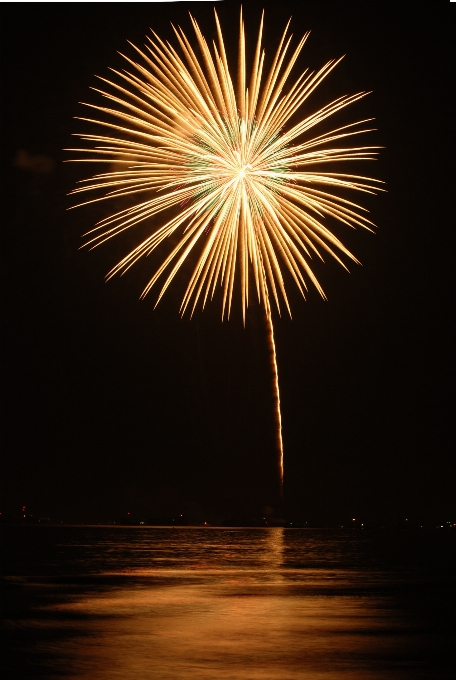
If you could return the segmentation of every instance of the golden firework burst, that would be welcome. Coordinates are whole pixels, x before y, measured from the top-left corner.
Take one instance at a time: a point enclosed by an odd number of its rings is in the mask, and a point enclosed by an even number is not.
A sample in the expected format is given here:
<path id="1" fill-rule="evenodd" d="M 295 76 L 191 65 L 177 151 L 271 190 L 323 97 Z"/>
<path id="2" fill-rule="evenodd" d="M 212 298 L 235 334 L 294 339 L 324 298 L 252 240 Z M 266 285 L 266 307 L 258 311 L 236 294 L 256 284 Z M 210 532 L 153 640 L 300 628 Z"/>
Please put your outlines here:
<path id="1" fill-rule="evenodd" d="M 249 301 L 249 277 L 253 277 L 258 298 L 264 306 L 273 358 L 273 388 L 276 405 L 280 474 L 283 483 L 283 451 L 278 380 L 270 302 L 272 296 L 280 313 L 280 299 L 291 312 L 281 267 L 287 268 L 303 296 L 310 281 L 324 298 L 324 294 L 311 266 L 312 255 L 321 258 L 324 250 L 345 267 L 340 254 L 357 261 L 323 221 L 327 216 L 352 227 L 372 228 L 365 209 L 345 197 L 345 189 L 373 193 L 378 187 L 378 180 L 323 169 L 343 161 L 374 159 L 377 147 L 345 146 L 347 139 L 369 131 L 365 119 L 313 137 L 311 129 L 368 93 L 342 96 L 291 125 L 290 121 L 340 60 L 331 60 L 316 72 L 306 70 L 289 85 L 290 75 L 309 34 L 305 34 L 293 51 L 287 25 L 269 69 L 265 75 L 265 53 L 262 47 L 263 17 L 248 78 L 243 17 L 241 11 L 237 79 L 233 83 L 219 21 L 215 13 L 218 40 L 211 51 L 195 20 L 190 16 L 200 51 L 199 58 L 181 28 L 174 29 L 181 52 L 153 33 L 143 51 L 133 46 L 140 58 L 139 63 L 125 56 L 129 69 L 114 72 L 116 80 L 101 79 L 108 88 L 97 90 L 110 104 L 106 106 L 85 104 L 103 115 L 99 119 L 81 118 L 107 128 L 107 134 L 79 134 L 80 138 L 90 142 L 90 148 L 73 150 L 88 155 L 79 161 L 111 164 L 111 169 L 82 182 L 72 193 L 103 192 L 79 205 L 121 196 L 137 196 L 133 205 L 104 218 L 87 235 L 86 245 L 94 247 L 163 212 L 162 223 L 130 252 L 108 273 L 107 278 L 123 273 L 176 232 L 179 241 L 153 275 L 142 293 L 143 298 L 163 275 L 157 303 L 195 247 L 199 255 L 182 301 L 181 312 L 213 297 L 218 284 L 222 289 L 222 317 L 230 315 L 235 277 L 239 277 L 243 320 Z"/>

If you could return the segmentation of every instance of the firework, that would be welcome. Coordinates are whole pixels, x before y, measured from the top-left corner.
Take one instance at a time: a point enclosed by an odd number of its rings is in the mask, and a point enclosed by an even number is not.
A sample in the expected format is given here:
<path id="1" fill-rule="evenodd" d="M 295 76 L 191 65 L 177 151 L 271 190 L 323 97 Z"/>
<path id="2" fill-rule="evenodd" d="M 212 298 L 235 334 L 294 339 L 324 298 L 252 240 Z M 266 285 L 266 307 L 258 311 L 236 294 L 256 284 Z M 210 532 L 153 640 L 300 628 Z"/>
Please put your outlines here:
<path id="1" fill-rule="evenodd" d="M 215 14 L 218 39 L 211 51 L 195 20 L 191 17 L 199 49 L 199 58 L 181 28 L 174 28 L 180 51 L 154 33 L 143 50 L 134 47 L 140 61 L 124 57 L 130 66 L 122 72 L 116 71 L 112 81 L 101 78 L 103 89 L 96 90 L 108 101 L 106 105 L 85 104 L 98 113 L 96 118 L 81 118 L 104 127 L 105 134 L 79 134 L 80 138 L 90 143 L 86 149 L 71 150 L 83 153 L 82 162 L 107 162 L 108 171 L 81 182 L 72 193 L 94 192 L 92 199 L 78 205 L 125 196 L 134 197 L 133 205 L 104 218 L 87 235 L 86 245 L 93 248 L 147 220 L 153 222 L 153 231 L 108 273 L 107 278 L 123 273 L 174 233 L 178 235 L 177 243 L 153 275 L 142 293 L 143 298 L 161 278 L 157 304 L 192 251 L 197 252 L 197 260 L 182 301 L 181 312 L 193 311 L 199 301 L 203 308 L 219 286 L 222 291 L 222 318 L 230 316 L 235 279 L 239 280 L 240 299 L 244 321 L 249 301 L 249 279 L 253 279 L 255 292 L 265 311 L 271 354 L 281 489 L 283 484 L 283 453 L 278 375 L 270 302 L 273 298 L 278 311 L 282 302 L 291 315 L 282 269 L 286 268 L 304 297 L 310 282 L 325 297 L 310 264 L 312 256 L 322 259 L 324 250 L 346 268 L 340 256 L 358 262 L 324 222 L 328 216 L 350 227 L 373 228 L 365 209 L 345 197 L 347 189 L 371 193 L 378 189 L 378 180 L 331 171 L 337 162 L 373 159 L 376 147 L 346 145 L 347 139 L 368 131 L 366 119 L 313 137 L 313 128 L 368 93 L 342 96 L 316 111 L 309 112 L 307 98 L 341 60 L 331 60 L 316 72 L 306 70 L 290 83 L 290 74 L 309 34 L 305 34 L 293 51 L 287 25 L 268 71 L 265 67 L 265 53 L 262 47 L 263 17 L 261 21 L 252 66 L 247 70 L 244 25 L 241 11 L 237 77 L 235 83 L 229 70 L 226 50 L 218 18 Z M 305 112 L 304 117 L 294 123 L 298 110 Z M 152 218 L 162 215 L 159 228 Z"/>

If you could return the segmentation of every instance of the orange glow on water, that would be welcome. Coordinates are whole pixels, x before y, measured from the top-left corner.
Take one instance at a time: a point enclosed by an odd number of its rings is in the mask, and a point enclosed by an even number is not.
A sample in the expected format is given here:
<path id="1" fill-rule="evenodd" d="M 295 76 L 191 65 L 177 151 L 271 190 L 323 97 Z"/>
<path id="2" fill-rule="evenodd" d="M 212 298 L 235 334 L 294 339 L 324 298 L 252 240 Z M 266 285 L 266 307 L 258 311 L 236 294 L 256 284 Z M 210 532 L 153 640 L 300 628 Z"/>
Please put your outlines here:
<path id="1" fill-rule="evenodd" d="M 48 613 L 72 641 L 65 646 L 61 663 L 78 680 L 232 680 L 332 680 L 341 677 L 351 680 L 386 680 L 393 677 L 388 662 L 392 654 L 403 653 L 407 640 L 402 636 L 407 620 L 393 617 L 383 595 L 377 593 L 383 578 L 371 571 L 362 572 L 309 567 L 285 568 L 287 559 L 315 560 L 317 547 L 310 536 L 305 551 L 295 551 L 283 528 L 256 530 L 246 544 L 244 554 L 254 558 L 255 564 L 243 565 L 239 557 L 219 559 L 202 550 L 197 537 L 189 539 L 186 556 L 196 544 L 199 561 L 182 567 L 160 568 L 160 540 L 142 544 L 142 550 L 152 549 L 150 562 L 156 564 L 103 575 L 100 585 L 79 596 L 72 591 L 64 603 L 51 603 Z M 215 544 L 221 547 L 234 538 L 230 531 L 221 541 L 206 534 L 206 552 Z M 84 636 L 80 634 L 80 621 L 84 623 Z M 332 540 L 330 535 L 324 542 L 325 548 Z M 114 584 L 106 588 L 109 578 Z"/>

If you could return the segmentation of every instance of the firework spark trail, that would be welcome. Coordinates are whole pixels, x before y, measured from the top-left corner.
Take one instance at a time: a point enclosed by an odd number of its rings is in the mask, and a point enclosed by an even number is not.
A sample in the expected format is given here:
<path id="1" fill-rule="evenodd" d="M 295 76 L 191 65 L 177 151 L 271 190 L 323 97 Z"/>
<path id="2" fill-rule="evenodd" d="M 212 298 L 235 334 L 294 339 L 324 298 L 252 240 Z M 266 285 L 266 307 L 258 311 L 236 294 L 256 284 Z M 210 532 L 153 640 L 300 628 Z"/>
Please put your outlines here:
<path id="1" fill-rule="evenodd" d="M 290 87 L 286 83 L 309 34 L 305 34 L 287 60 L 291 41 L 287 24 L 268 73 L 265 67 L 265 52 L 262 46 L 263 20 L 262 16 L 249 80 L 247 76 L 244 22 L 240 15 L 237 83 L 231 77 L 222 33 L 216 12 L 217 39 L 211 51 L 195 20 L 190 16 L 202 58 L 198 58 L 183 30 L 173 27 L 181 53 L 154 33 L 143 51 L 133 46 L 143 63 L 125 57 L 131 70 L 115 71 L 116 80 L 100 79 L 106 88 L 96 90 L 110 105 L 85 104 L 102 117 L 80 119 L 105 127 L 106 133 L 76 135 L 90 144 L 86 149 L 70 149 L 88 155 L 79 162 L 108 163 L 108 170 L 82 182 L 72 193 L 95 192 L 95 197 L 79 205 L 126 196 L 135 197 L 136 203 L 101 220 L 87 235 L 86 246 L 94 247 L 164 212 L 163 223 L 112 268 L 106 278 L 125 273 L 137 260 L 152 253 L 167 238 L 177 234 L 177 243 L 143 290 L 143 298 L 163 275 L 157 304 L 192 251 L 199 247 L 199 255 L 181 304 L 182 315 L 189 308 L 191 316 L 199 300 L 203 307 L 219 285 L 222 290 L 222 318 L 230 316 L 235 279 L 238 272 L 243 322 L 249 302 L 249 281 L 252 275 L 258 298 L 265 308 L 272 355 L 281 477 L 283 485 L 283 453 L 278 378 L 270 300 L 274 300 L 280 314 L 280 296 L 291 315 L 280 261 L 305 298 L 308 280 L 325 297 L 309 263 L 313 255 L 321 259 L 323 249 L 346 268 L 338 254 L 358 262 L 324 222 L 327 217 L 353 228 L 360 227 L 370 230 L 374 224 L 365 217 L 367 210 L 337 193 L 346 190 L 373 193 L 380 188 L 376 179 L 324 170 L 320 166 L 348 161 L 374 159 L 377 147 L 345 146 L 347 138 L 371 131 L 365 119 L 312 137 L 308 131 L 367 94 L 344 95 L 311 113 L 307 99 L 340 60 L 331 60 L 316 72 L 304 71 Z M 289 121 L 306 104 L 306 115 L 298 123 Z"/>
<path id="2" fill-rule="evenodd" d="M 284 455 L 282 435 L 282 427 L 278 371 L 273 327 L 270 307 L 268 299 L 266 297 L 266 309 L 265 316 L 268 338 L 268 343 L 270 354 L 270 360 L 272 372 L 272 382 L 276 420 L 276 442 L 278 453 L 279 480 L 280 488 L 280 496 L 283 497 L 284 471 Z"/>

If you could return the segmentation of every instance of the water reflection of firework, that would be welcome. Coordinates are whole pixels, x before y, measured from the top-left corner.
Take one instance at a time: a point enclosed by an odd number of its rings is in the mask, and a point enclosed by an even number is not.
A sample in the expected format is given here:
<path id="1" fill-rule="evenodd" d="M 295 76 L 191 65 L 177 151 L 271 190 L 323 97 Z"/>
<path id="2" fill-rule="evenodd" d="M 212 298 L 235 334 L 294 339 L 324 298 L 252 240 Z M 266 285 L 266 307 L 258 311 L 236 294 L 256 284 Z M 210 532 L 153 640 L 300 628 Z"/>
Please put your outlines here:
<path id="1" fill-rule="evenodd" d="M 145 287 L 143 298 L 164 274 L 158 302 L 194 248 L 199 248 L 199 256 L 181 304 L 181 314 L 212 297 L 218 284 L 222 289 L 222 318 L 230 315 L 235 277 L 239 279 L 243 321 L 249 301 L 249 280 L 252 276 L 258 298 L 265 310 L 271 355 L 281 487 L 283 483 L 283 453 L 278 375 L 270 301 L 272 297 L 280 313 L 280 298 L 291 314 L 281 267 L 285 266 L 304 297 L 309 280 L 324 298 L 324 293 L 309 263 L 313 254 L 321 259 L 323 249 L 345 267 L 339 255 L 357 260 L 323 222 L 326 216 L 352 227 L 370 228 L 372 224 L 365 216 L 365 209 L 334 192 L 348 189 L 374 193 L 377 180 L 320 169 L 324 164 L 374 158 L 375 147 L 344 146 L 342 140 L 369 131 L 362 120 L 313 137 L 309 134 L 312 128 L 367 93 L 341 97 L 292 125 L 289 121 L 339 61 L 333 59 L 316 72 L 305 71 L 285 90 L 290 73 L 309 34 L 305 35 L 287 60 L 290 43 L 287 25 L 269 71 L 264 77 L 263 19 L 260 26 L 249 82 L 247 78 L 244 26 L 241 13 L 236 87 L 231 77 L 221 30 L 216 14 L 218 41 L 210 50 L 196 22 L 192 20 L 202 58 L 198 59 L 182 29 L 175 29 L 182 55 L 154 34 L 143 51 L 135 48 L 142 61 L 138 64 L 125 56 L 132 70 L 115 73 L 117 81 L 103 80 L 109 91 L 98 90 L 113 108 L 86 104 L 103 115 L 102 120 L 85 119 L 103 126 L 112 132 L 78 135 L 92 145 L 79 151 L 87 155 L 82 161 L 111 163 L 109 170 L 83 182 L 73 193 L 102 191 L 89 202 L 129 195 L 143 195 L 134 205 L 102 219 L 88 235 L 87 245 L 96 246 L 162 212 L 164 222 L 126 256 L 106 276 L 123 273 L 175 232 L 179 240 Z"/>

